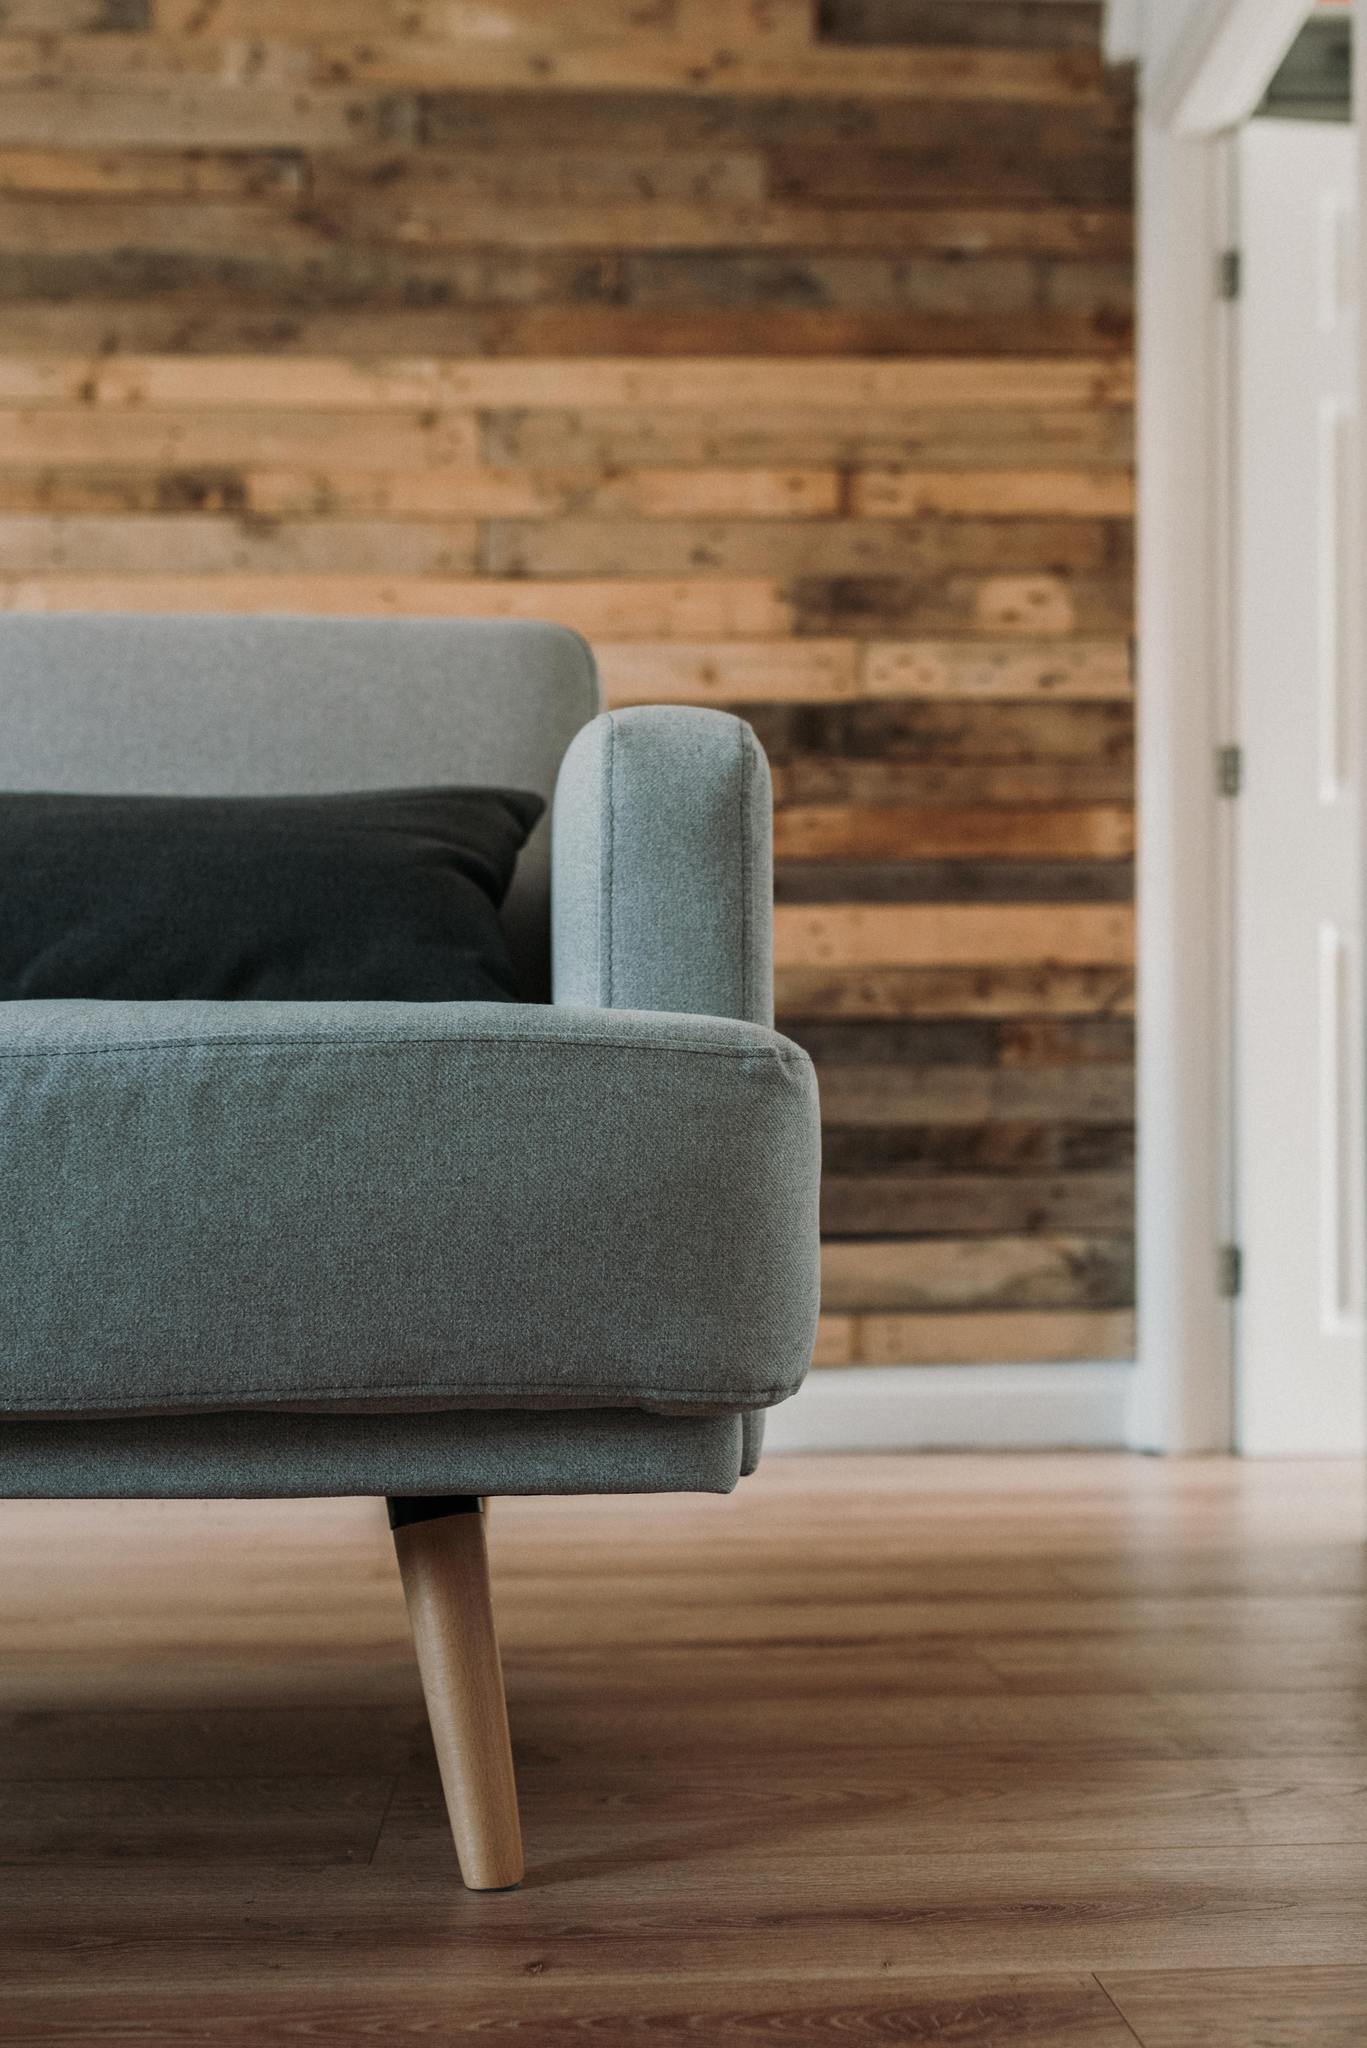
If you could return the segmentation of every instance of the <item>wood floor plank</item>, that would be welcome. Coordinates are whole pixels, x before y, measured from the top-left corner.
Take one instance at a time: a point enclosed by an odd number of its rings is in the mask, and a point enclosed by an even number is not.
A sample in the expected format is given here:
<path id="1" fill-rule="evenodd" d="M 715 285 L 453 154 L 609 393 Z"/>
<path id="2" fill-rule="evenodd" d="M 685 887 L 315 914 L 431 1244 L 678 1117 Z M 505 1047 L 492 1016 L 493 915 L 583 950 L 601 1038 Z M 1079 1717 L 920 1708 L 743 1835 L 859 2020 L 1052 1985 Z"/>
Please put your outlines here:
<path id="1" fill-rule="evenodd" d="M 391 1777 L 331 1774 L 305 1777 L 114 1777 L 0 1782 L 0 1868 L 69 1859 L 125 1865 L 131 1858 L 202 1858 L 228 1867 L 249 1860 L 279 1866 L 369 1860 L 394 1791 Z"/>
<path id="2" fill-rule="evenodd" d="M 1278 1968 L 1195 1971 L 1157 1971 L 1132 1975 L 1107 1973 L 1103 1986 L 1144 2048 L 1266 2048 L 1360 2048 L 1367 2035 L 1367 1966 L 1340 1968 L 1307 1965 Z"/>
<path id="3" fill-rule="evenodd" d="M 694 2048 L 699 2039 L 764 2048 L 783 2042 L 969 2042 L 987 2048 L 1133 2048 L 1133 2036 L 1093 1978 L 1085 1973 L 913 1979 L 889 1986 L 881 1973 L 790 1990 L 779 1982 L 756 1988 L 743 1974 L 702 1984 L 661 1977 L 652 1982 L 605 1983 L 566 2014 L 564 1989 L 534 1961 L 522 1981 L 460 1994 L 445 1986 L 404 1984 L 375 1996 L 356 1986 L 341 1995 L 324 1982 L 300 1989 L 252 1985 L 239 2017 L 220 2028 L 183 1991 L 160 1995 L 154 1987 L 107 1997 L 34 1995 L 10 2008 L 10 2048 L 50 2048 L 53 2042 L 106 2044 L 111 2037 L 175 2048 L 250 2036 L 254 2048 L 295 2048 L 302 2036 L 337 2042 L 436 2042 L 522 2037 L 542 2048 L 577 2048 L 585 2040 Z"/>
<path id="4" fill-rule="evenodd" d="M 321 1866 L 303 1883 L 295 1870 L 252 1870 L 250 1923 L 226 1941 L 234 1886 L 209 1865 L 129 1865 L 116 1886 L 99 1866 L 34 1866 L 0 1922 L 12 1976 L 60 1987 L 84 1983 L 99 1994 L 139 1983 L 249 1997 L 254 1982 L 324 1981 L 377 1991 L 449 1977 L 454 1941 L 463 1960 L 461 1987 L 521 1980 L 538 1961 L 570 1997 L 590 1994 L 603 1977 L 705 1981 L 744 1972 L 760 1983 L 951 1971 L 1002 1970 L 1225 1968 L 1303 1962 L 1358 1964 L 1367 1844 L 1262 1847 L 1256 1857 L 1203 1848 L 1021 1850 L 989 1855 L 808 1855 L 790 1852 L 781 1833 L 756 1839 L 738 1814 L 707 1830 L 663 1829 L 647 1853 L 624 1857 L 608 1831 L 581 1839 L 571 1855 L 546 1861 L 497 1914 L 458 1895 L 453 1850 L 433 1832 L 429 1855 L 380 1854 L 371 1866 Z"/>
<path id="5" fill-rule="evenodd" d="M 484 1899 L 460 1891 L 404 1629 L 400 1591 L 378 1502 L 0 1504 L 0 1665 L 11 1710 L 0 1715 L 0 1927 L 6 2044 L 437 2040 L 504 2033 L 538 2042 L 954 2040 L 997 2048 L 1345 2048 L 1363 2037 L 1362 1899 L 1367 1888 L 1367 1570 L 1361 1544 L 1363 1476 L 1356 1463 L 1056 1457 L 773 1458 L 734 1496 L 495 1501 L 490 1515 L 493 1565 L 530 1862 L 522 1892 Z"/>

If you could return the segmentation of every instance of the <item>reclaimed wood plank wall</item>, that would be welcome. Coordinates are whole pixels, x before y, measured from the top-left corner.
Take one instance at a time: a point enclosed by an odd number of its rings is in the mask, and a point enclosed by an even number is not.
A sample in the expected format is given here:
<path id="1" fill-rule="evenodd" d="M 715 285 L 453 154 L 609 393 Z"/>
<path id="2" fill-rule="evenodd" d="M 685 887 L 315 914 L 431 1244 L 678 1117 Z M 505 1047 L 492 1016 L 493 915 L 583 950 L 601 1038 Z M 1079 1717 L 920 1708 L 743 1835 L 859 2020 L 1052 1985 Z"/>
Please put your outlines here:
<path id="1" fill-rule="evenodd" d="M 1131 1342 L 1131 116 L 1127 85 L 1100 64 L 1098 7 L 1068 0 L 0 0 L 0 603 L 7 607 L 457 613 L 558 617 L 594 639 L 613 702 L 671 699 L 733 706 L 753 719 L 773 759 L 779 802 L 777 952 L 781 1020 L 819 1059 L 826 1098 L 826 1363 L 1126 1356 Z"/>

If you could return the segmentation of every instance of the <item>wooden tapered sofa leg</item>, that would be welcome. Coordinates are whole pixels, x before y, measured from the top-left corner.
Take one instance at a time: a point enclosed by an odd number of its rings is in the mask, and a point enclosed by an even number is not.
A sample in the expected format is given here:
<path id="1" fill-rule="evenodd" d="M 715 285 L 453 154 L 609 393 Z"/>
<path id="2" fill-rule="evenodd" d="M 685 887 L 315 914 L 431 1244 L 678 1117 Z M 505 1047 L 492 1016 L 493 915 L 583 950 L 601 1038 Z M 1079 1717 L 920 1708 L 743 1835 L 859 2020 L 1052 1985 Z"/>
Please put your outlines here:
<path id="1" fill-rule="evenodd" d="M 465 1886 L 473 1890 L 505 1889 L 520 1883 L 524 1866 L 504 1688 L 492 1610 L 482 1501 L 471 1496 L 394 1499 L 389 1502 L 390 1520 L 450 1824 Z"/>

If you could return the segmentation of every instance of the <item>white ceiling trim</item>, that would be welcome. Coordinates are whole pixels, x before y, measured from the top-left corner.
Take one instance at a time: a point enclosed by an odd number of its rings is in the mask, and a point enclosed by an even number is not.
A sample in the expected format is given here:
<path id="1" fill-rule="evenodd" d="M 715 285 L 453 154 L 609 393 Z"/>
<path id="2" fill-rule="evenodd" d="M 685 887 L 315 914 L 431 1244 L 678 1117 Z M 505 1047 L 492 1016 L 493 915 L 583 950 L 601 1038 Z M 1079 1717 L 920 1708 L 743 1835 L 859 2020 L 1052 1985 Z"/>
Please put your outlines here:
<path id="1" fill-rule="evenodd" d="M 1209 136 L 1236 125 L 1251 116 L 1310 11 L 1309 0 L 1204 0 L 1192 13 L 1145 95 L 1148 114 L 1159 125 L 1187 137 Z"/>

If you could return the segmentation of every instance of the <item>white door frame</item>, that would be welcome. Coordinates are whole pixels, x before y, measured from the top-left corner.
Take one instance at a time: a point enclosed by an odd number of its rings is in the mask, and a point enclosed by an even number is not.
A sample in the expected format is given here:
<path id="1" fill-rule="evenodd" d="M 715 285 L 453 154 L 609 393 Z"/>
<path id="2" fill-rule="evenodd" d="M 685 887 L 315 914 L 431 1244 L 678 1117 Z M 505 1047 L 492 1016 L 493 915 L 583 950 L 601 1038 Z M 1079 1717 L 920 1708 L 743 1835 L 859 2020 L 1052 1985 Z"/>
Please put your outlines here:
<path id="1" fill-rule="evenodd" d="M 1139 847 L 1137 871 L 1137 1356 L 1127 1420 L 1127 1438 L 1134 1448 L 1166 1452 L 1225 1450 L 1232 1441 L 1232 1313 L 1221 1291 L 1220 1246 L 1229 1240 L 1232 1199 L 1227 1060 L 1230 945 L 1228 823 L 1216 785 L 1217 751 L 1229 741 L 1229 492 L 1226 308 L 1219 295 L 1221 255 L 1229 243 L 1227 149 L 1219 137 L 1182 138 L 1141 112 L 1138 179 L 1137 648 Z"/>
<path id="2" fill-rule="evenodd" d="M 1250 121 L 1236 132 L 1244 274 L 1239 303 L 1238 729 L 1248 755 L 1244 792 L 1231 810 L 1238 837 L 1234 1064 L 1239 1117 L 1235 1161 L 1244 1279 L 1238 1310 L 1236 1445 L 1247 1455 L 1367 1451 L 1367 1381 L 1363 1347 L 1362 1032 L 1357 930 L 1361 924 L 1359 684 L 1355 625 L 1359 556 L 1354 524 L 1356 356 L 1351 351 L 1354 253 L 1345 246 L 1357 137 L 1343 120 Z"/>
<path id="3" fill-rule="evenodd" d="M 1217 753 L 1232 740 L 1232 579 L 1230 572 L 1235 445 L 1231 425 L 1229 308 L 1220 295 L 1221 268 L 1233 227 L 1229 130 L 1253 112 L 1308 6 L 1298 0 L 1207 0 L 1191 9 L 1162 66 L 1143 81 L 1138 166 L 1138 704 L 1139 708 L 1138 1011 L 1138 1350 L 1127 1413 L 1127 1440 L 1136 1448 L 1174 1453 L 1230 1449 L 1232 1442 L 1233 1318 L 1223 1287 L 1221 1248 L 1232 1236 L 1231 995 L 1231 837 L 1227 802 L 1216 789 Z"/>

